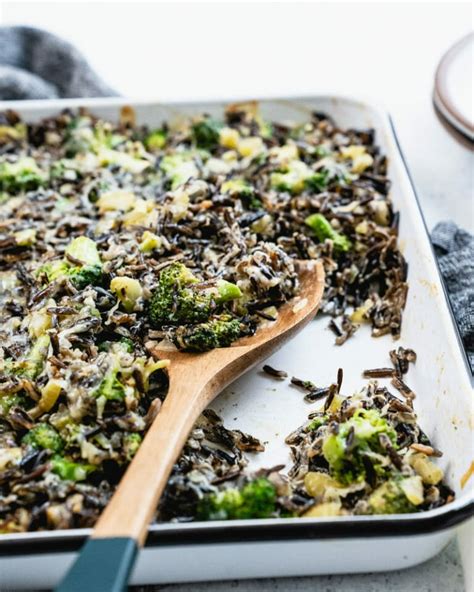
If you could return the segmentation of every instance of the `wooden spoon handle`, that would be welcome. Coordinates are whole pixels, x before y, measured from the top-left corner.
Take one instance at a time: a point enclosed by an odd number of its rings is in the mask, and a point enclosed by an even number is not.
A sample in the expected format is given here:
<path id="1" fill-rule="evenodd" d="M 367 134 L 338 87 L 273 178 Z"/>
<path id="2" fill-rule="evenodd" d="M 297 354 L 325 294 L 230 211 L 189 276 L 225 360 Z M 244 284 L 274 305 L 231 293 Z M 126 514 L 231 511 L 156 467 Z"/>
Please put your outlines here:
<path id="1" fill-rule="evenodd" d="M 92 534 L 92 538 L 123 537 L 133 537 L 141 547 L 146 537 L 147 528 L 152 518 L 173 466 L 183 447 L 195 421 L 202 410 L 195 392 L 178 392 L 170 384 L 170 390 L 161 410 L 155 419 L 132 462 L 128 468 L 118 488 L 99 519 Z"/>
<path id="2" fill-rule="evenodd" d="M 119 592 L 125 589 L 139 548 L 144 544 L 148 527 L 174 464 L 186 441 L 187 437 L 205 402 L 201 394 L 206 387 L 203 381 L 186 382 L 177 374 L 170 378 L 170 387 L 162 408 L 154 421 L 114 495 L 102 513 L 89 540 L 81 551 L 79 557 L 55 592 Z"/>

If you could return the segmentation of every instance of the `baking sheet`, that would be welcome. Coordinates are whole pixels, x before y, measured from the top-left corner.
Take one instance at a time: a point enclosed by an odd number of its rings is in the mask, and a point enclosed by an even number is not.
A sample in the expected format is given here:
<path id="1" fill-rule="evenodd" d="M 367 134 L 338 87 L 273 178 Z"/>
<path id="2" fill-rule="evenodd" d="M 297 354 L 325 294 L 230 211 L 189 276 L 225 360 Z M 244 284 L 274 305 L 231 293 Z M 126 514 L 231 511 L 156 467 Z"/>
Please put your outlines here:
<path id="1" fill-rule="evenodd" d="M 328 528 L 336 523 L 339 533 L 344 525 L 359 524 L 359 532 L 371 531 L 370 525 L 386 525 L 387 533 L 398 525 L 433 524 L 433 531 L 443 515 L 455 516 L 455 512 L 465 512 L 473 504 L 473 478 L 461 489 L 461 481 L 473 460 L 472 435 L 474 424 L 472 389 L 421 214 L 396 144 L 387 113 L 363 101 L 328 96 L 301 99 L 260 101 L 263 117 L 282 122 L 306 121 L 312 109 L 326 111 L 343 127 L 376 127 L 378 143 L 389 158 L 389 175 L 393 182 L 391 194 L 396 209 L 401 212 L 400 244 L 409 264 L 409 291 L 400 340 L 395 342 L 388 336 L 374 339 L 364 326 L 342 347 L 334 346 L 334 335 L 327 329 L 328 317 L 320 316 L 293 340 L 268 360 L 270 364 L 300 378 L 310 379 L 322 386 L 334 381 L 338 367 L 344 368 L 343 394 L 349 394 L 367 382 L 361 376 L 362 369 L 387 365 L 389 349 L 400 346 L 415 348 L 418 354 L 416 366 L 411 368 L 405 380 L 417 394 L 415 405 L 422 427 L 445 455 L 439 461 L 458 497 L 453 504 L 430 512 L 407 516 L 356 517 L 318 520 L 297 520 L 300 532 L 309 525 Z M 272 379 L 256 368 L 228 387 L 213 403 L 213 408 L 223 416 L 227 426 L 249 432 L 266 442 L 266 452 L 251 456 L 250 470 L 280 464 L 289 465 L 289 449 L 284 443 L 285 436 L 301 424 L 317 405 L 304 403 L 302 392 L 287 383 Z M 276 519 L 264 521 L 237 521 L 233 523 L 195 523 L 184 525 L 152 525 L 149 530 L 159 537 L 186 532 L 188 543 L 199 545 L 207 535 L 224 538 L 232 533 L 235 539 L 245 541 L 250 526 L 256 534 L 274 528 L 274 544 L 294 531 L 295 520 Z M 0 104 L 0 108 L 13 107 L 28 121 L 55 113 L 62 108 L 84 105 L 100 116 L 116 120 L 122 100 L 57 101 Z M 165 119 L 206 112 L 218 116 L 227 102 L 213 103 L 161 105 L 157 103 L 132 103 L 136 109 L 138 122 L 157 126 Z M 0 538 L 0 553 L 7 553 L 13 543 L 22 544 L 30 540 L 29 554 L 55 542 L 79 540 L 90 531 L 74 531 L 5 535 Z M 198 579 L 199 575 L 190 565 L 183 564 L 183 579 Z M 311 573 L 323 573 L 317 561 Z M 211 566 L 205 575 L 212 579 L 214 571 Z M 447 528 L 454 519 L 444 522 L 440 528 Z M 403 553 L 410 553 L 408 542 Z M 290 559 L 287 574 L 292 573 Z M 141 577 L 138 581 L 155 581 Z M 240 571 L 245 575 L 245 564 Z M 275 568 L 278 560 L 275 553 Z"/>

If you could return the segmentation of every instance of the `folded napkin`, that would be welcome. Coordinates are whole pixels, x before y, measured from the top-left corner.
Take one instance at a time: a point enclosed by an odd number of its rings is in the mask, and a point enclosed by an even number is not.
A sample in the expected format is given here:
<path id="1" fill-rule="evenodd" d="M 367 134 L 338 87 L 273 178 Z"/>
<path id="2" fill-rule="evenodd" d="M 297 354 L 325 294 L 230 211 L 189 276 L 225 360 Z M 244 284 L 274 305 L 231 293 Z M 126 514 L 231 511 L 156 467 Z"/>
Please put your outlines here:
<path id="1" fill-rule="evenodd" d="M 452 222 L 439 222 L 431 233 L 431 239 L 437 256 L 440 269 L 464 345 L 472 371 L 474 372 L 474 237 L 468 232 L 461 229 Z"/>
<path id="2" fill-rule="evenodd" d="M 0 27 L 0 100 L 116 96 L 116 92 L 107 85 L 96 75 L 82 55 L 71 44 L 48 32 L 28 27 Z M 474 237 L 451 222 L 440 222 L 433 231 L 432 240 L 451 303 L 472 369 L 474 369 Z"/>
<path id="3" fill-rule="evenodd" d="M 37 99 L 113 96 L 118 94 L 98 77 L 78 50 L 69 43 L 48 32 L 33 28 L 20 26 L 18 27 L 0 27 L 0 100 Z"/>

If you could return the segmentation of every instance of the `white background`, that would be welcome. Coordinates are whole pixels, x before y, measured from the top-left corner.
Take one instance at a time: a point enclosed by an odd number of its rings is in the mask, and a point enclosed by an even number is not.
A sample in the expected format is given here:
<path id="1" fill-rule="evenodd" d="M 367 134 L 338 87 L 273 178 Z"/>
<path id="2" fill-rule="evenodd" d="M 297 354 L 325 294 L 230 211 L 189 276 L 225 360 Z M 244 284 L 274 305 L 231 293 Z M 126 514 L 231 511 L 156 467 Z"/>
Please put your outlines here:
<path id="1" fill-rule="evenodd" d="M 418 189 L 429 228 L 442 219 L 452 219 L 467 228 L 474 229 L 473 200 L 473 155 L 466 145 L 453 137 L 439 121 L 433 110 L 431 99 L 435 69 L 444 52 L 472 28 L 472 5 L 468 3 L 349 3 L 232 3 L 223 1 L 219 3 L 63 2 L 4 2 L 0 4 L 3 24 L 22 24 L 45 28 L 64 37 L 80 48 L 100 75 L 120 93 L 132 97 L 148 97 L 160 99 L 230 98 L 314 94 L 326 92 L 365 96 L 385 104 L 391 112 Z M 429 572 L 420 568 L 411 581 L 395 574 L 383 580 L 338 579 L 338 589 L 367 590 L 401 590 L 438 590 L 437 582 L 429 579 Z M 298 590 L 334 589 L 326 578 L 314 578 Z M 277 583 L 262 583 L 265 590 L 276 589 Z M 472 85 L 472 70 L 466 73 L 466 83 Z M 277 589 L 290 590 L 282 581 Z"/>

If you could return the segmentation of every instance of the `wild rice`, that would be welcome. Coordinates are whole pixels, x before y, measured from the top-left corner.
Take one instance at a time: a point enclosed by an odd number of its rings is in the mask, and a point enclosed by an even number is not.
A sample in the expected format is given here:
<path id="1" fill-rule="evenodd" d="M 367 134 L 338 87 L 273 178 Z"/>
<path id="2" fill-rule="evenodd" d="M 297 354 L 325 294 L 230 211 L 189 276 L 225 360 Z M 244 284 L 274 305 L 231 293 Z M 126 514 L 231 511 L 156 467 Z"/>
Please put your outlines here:
<path id="1" fill-rule="evenodd" d="M 284 379 L 288 377 L 288 375 L 285 371 L 276 369 L 267 364 L 263 366 L 262 370 L 267 374 L 273 377 L 281 379 Z"/>
<path id="2" fill-rule="evenodd" d="M 342 130 L 328 116 L 315 111 L 304 125 L 287 126 L 262 120 L 255 104 L 229 106 L 221 123 L 206 117 L 152 130 L 136 125 L 132 110 L 126 109 L 117 125 L 96 118 L 84 110 L 65 112 L 36 123 L 23 123 L 13 111 L 0 115 L 0 403 L 1 496 L 0 527 L 3 532 L 92 526 L 137 449 L 148 426 L 159 411 L 167 389 L 166 366 L 156 367 L 153 355 L 160 340 L 173 341 L 177 347 L 189 347 L 191 326 L 150 323 L 150 302 L 163 273 L 173 264 L 183 264 L 195 275 L 196 290 L 207 290 L 222 279 L 237 284 L 243 298 L 221 306 L 237 322 L 240 334 L 253 334 L 261 321 L 275 320 L 278 306 L 298 294 L 296 259 L 322 259 L 328 279 L 321 310 L 333 317 L 339 345 L 349 338 L 362 322 L 371 326 L 373 335 L 399 335 L 407 290 L 407 265 L 397 245 L 398 219 L 388 195 L 387 161 L 376 144 L 374 130 Z M 245 451 L 259 452 L 263 446 L 251 436 L 227 429 L 210 413 L 201 417 L 173 473 L 160 510 L 161 518 L 191 519 L 196 500 L 228 480 L 244 481 Z M 101 270 L 70 251 L 71 241 L 85 238 L 94 243 Z M 333 405 L 342 377 L 327 389 L 303 386 L 310 402 L 324 396 L 327 410 Z M 294 490 L 279 506 L 300 513 L 313 502 L 306 493 Z M 400 379 L 413 355 L 397 350 L 396 355 Z M 267 477 L 276 481 L 281 491 L 289 489 L 272 470 Z M 129 289 L 112 290 L 112 283 L 126 279 Z M 211 314 L 220 305 L 210 299 Z"/>

